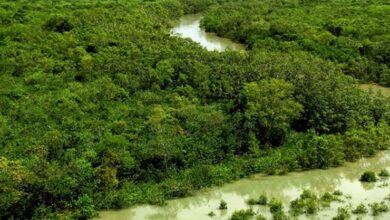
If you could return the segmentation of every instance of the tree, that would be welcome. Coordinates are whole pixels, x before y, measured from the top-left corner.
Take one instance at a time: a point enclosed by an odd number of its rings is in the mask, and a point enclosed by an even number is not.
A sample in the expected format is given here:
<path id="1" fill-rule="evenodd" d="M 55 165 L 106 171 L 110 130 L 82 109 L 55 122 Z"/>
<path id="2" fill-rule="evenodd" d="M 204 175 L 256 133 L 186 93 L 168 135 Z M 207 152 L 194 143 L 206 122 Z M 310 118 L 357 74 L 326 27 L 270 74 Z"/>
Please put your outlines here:
<path id="1" fill-rule="evenodd" d="M 1 115 L 0 116 L 0 146 L 2 146 L 2 143 L 5 139 L 5 137 L 8 132 L 8 126 L 6 118 Z"/>
<path id="2" fill-rule="evenodd" d="M 22 218 L 27 210 L 29 212 L 31 198 L 32 194 L 28 190 L 29 186 L 31 186 L 34 180 L 33 174 L 29 171 L 27 169 L 20 161 L 16 161 L 10 160 L 4 157 L 0 157 L 0 218 L 4 219 L 13 218 L 10 216 L 18 217 Z"/>
<path id="3" fill-rule="evenodd" d="M 343 143 L 338 136 L 334 135 L 323 135 L 319 136 L 313 133 L 312 134 L 307 143 L 305 143 L 305 155 L 300 161 L 300 165 L 304 168 L 322 168 L 335 167 L 343 164 L 345 156 L 343 150 Z"/>
<path id="4" fill-rule="evenodd" d="M 181 127 L 177 123 L 176 119 L 167 111 L 160 105 L 155 105 L 152 109 L 147 121 L 146 122 L 147 129 L 146 131 L 149 135 L 146 148 L 146 156 L 152 164 L 148 164 L 156 167 L 157 168 L 167 170 L 169 169 L 169 164 L 172 159 L 179 159 L 180 155 L 180 151 L 177 145 L 176 141 L 179 140 L 178 135 L 180 136 L 182 131 Z"/>
<path id="5" fill-rule="evenodd" d="M 298 118 L 303 108 L 300 104 L 294 101 L 292 94 L 294 89 L 293 85 L 282 80 L 276 79 L 269 80 L 263 80 L 257 83 L 257 82 L 246 83 L 241 92 L 241 101 L 243 104 L 243 115 L 244 125 L 251 143 L 257 144 L 256 138 L 261 145 L 278 145 L 283 141 L 292 121 Z M 251 146 L 253 149 L 259 146 Z"/>

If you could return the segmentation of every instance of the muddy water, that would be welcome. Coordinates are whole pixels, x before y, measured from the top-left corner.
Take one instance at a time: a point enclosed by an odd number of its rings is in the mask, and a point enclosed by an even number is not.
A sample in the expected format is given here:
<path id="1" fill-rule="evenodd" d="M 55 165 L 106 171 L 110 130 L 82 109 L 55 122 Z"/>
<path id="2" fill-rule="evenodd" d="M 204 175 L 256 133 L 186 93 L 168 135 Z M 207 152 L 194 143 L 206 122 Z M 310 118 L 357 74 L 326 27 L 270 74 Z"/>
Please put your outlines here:
<path id="1" fill-rule="evenodd" d="M 255 175 L 220 187 L 209 189 L 199 192 L 196 196 L 168 201 L 166 206 L 160 207 L 156 206 L 144 205 L 116 211 L 106 211 L 100 212 L 100 218 L 107 220 L 119 220 L 123 219 L 134 220 L 177 220 L 228 219 L 233 211 L 250 207 L 246 204 L 246 200 L 250 198 L 256 198 L 262 194 L 266 194 L 269 198 L 274 197 L 283 201 L 285 205 L 286 211 L 290 201 L 297 198 L 305 188 L 318 193 L 331 192 L 337 189 L 345 194 L 341 197 L 346 201 L 342 203 L 338 202 L 332 203 L 331 207 L 319 212 L 319 214 L 314 216 L 301 216 L 300 219 L 332 219 L 336 214 L 338 207 L 351 205 L 353 207 L 362 202 L 366 204 L 373 202 L 381 202 L 390 192 L 390 186 L 386 185 L 390 180 L 382 179 L 375 183 L 361 183 L 358 179 L 365 170 L 379 171 L 384 168 L 390 169 L 390 151 L 380 153 L 375 158 L 363 159 L 354 163 L 349 163 L 342 167 L 323 170 L 315 170 L 303 172 L 291 173 L 285 176 L 275 176 Z M 271 217 L 267 207 L 253 206 L 254 210 L 269 218 Z M 225 211 L 218 210 L 219 203 L 222 199 L 226 201 L 229 208 Z M 375 218 L 376 219 L 390 219 L 390 212 Z M 211 219 L 207 214 L 212 210 L 216 215 Z M 365 215 L 362 219 L 374 219 L 369 215 Z M 390 200 L 386 203 L 390 206 Z"/>
<path id="2" fill-rule="evenodd" d="M 180 36 L 184 38 L 189 38 L 193 41 L 198 43 L 202 46 L 211 51 L 215 50 L 219 51 L 223 51 L 228 48 L 232 50 L 244 50 L 244 45 L 236 43 L 226 38 L 222 38 L 217 36 L 213 33 L 209 33 L 200 27 L 201 14 L 195 14 L 193 15 L 187 15 L 182 17 L 177 24 L 171 31 L 171 35 Z"/>
<path id="3" fill-rule="evenodd" d="M 376 84 L 360 84 L 359 87 L 364 90 L 369 91 L 371 90 L 372 92 L 377 93 L 379 92 L 383 95 L 387 97 L 390 97 L 390 88 L 388 87 L 381 86 Z"/>

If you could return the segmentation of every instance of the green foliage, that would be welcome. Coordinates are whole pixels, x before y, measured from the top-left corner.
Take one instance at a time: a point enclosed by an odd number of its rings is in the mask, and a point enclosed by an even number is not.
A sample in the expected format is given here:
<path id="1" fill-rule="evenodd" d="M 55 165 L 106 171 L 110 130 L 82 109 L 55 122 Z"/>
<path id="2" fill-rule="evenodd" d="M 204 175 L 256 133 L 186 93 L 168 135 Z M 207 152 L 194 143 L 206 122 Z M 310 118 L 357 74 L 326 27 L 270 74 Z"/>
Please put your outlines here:
<path id="1" fill-rule="evenodd" d="M 72 217 L 76 219 L 86 219 L 91 218 L 97 214 L 95 208 L 93 204 L 93 200 L 87 195 L 83 195 L 79 197 L 79 199 L 75 202 L 74 207 L 74 208 L 76 211 L 74 212 Z"/>
<path id="2" fill-rule="evenodd" d="M 244 210 L 234 211 L 232 215 L 229 219 L 232 220 L 248 220 L 252 219 L 252 218 L 255 214 L 253 210 L 251 209 L 246 209 L 248 210 Z"/>
<path id="3" fill-rule="evenodd" d="M 275 220 L 287 220 L 290 218 L 282 211 L 277 211 L 279 212 L 272 213 L 272 219 Z"/>
<path id="4" fill-rule="evenodd" d="M 319 210 L 319 200 L 316 195 L 312 192 L 308 190 L 304 190 L 298 199 L 291 201 L 290 206 L 290 211 L 294 216 L 298 216 L 305 213 L 308 214 L 316 214 Z"/>
<path id="5" fill-rule="evenodd" d="M 46 219 L 60 219 L 60 216 L 58 214 L 54 213 L 54 211 L 51 207 L 41 206 L 34 210 L 34 215 L 32 217 L 33 220 Z"/>
<path id="6" fill-rule="evenodd" d="M 4 157 L 0 157 L 0 196 L 0 218 L 8 218 L 13 215 L 21 217 L 26 206 L 31 200 L 32 192 L 27 191 L 28 187 L 31 187 L 35 178 L 30 171 L 27 170 L 20 161 L 16 161 L 10 160 Z"/>
<path id="7" fill-rule="evenodd" d="M 305 204 L 303 200 L 299 199 L 298 199 L 291 201 L 290 206 L 290 211 L 293 216 L 298 216 L 304 213 Z"/>
<path id="8" fill-rule="evenodd" d="M 216 214 L 212 211 L 208 213 L 209 218 L 210 217 L 214 217 L 215 215 Z"/>
<path id="9" fill-rule="evenodd" d="M 377 203 L 379 202 L 375 202 L 371 204 L 368 205 L 371 207 L 372 214 L 373 216 L 377 216 L 381 214 L 382 213 L 388 212 L 389 210 L 389 209 L 388 205 L 384 204 L 386 203 L 382 201 L 383 202 Z"/>
<path id="10" fill-rule="evenodd" d="M 330 203 L 334 201 L 338 201 L 337 195 L 329 193 L 330 192 L 327 192 L 323 194 L 320 198 L 320 202 L 323 207 L 330 207 Z"/>
<path id="11" fill-rule="evenodd" d="M 368 210 L 364 204 L 359 204 L 356 208 L 352 210 L 352 213 L 355 214 L 364 214 L 368 213 Z"/>
<path id="12" fill-rule="evenodd" d="M 377 178 L 375 172 L 371 171 L 367 171 L 363 173 L 359 180 L 363 182 L 376 182 L 377 180 Z"/>
<path id="13" fill-rule="evenodd" d="M 44 28 L 45 30 L 49 31 L 53 31 L 61 33 L 67 32 L 72 30 L 74 27 L 69 21 L 67 18 L 61 17 L 52 17 L 45 23 Z"/>
<path id="14" fill-rule="evenodd" d="M 190 181 L 193 186 L 198 189 L 203 187 L 208 186 L 213 184 L 213 174 L 211 169 L 210 166 L 202 165 L 198 166 L 197 166 L 192 169 L 191 170 L 189 176 Z"/>
<path id="15" fill-rule="evenodd" d="M 365 4 L 349 1 L 339 4 L 335 1 L 264 1 L 170 0 L 148 1 L 129 0 L 77 1 L 64 0 L 52 1 L 39 1 L 4 0 L 0 5 L 0 219 L 47 219 L 60 217 L 64 212 L 72 218 L 91 218 L 98 209 L 118 208 L 143 203 L 163 205 L 167 199 L 186 196 L 201 188 L 218 185 L 259 172 L 281 174 L 296 170 L 332 167 L 388 148 L 390 141 L 390 105 L 388 99 L 379 95 L 362 91 L 346 73 L 363 80 L 371 80 L 387 85 L 390 79 L 388 41 L 388 16 L 381 0 Z M 230 51 L 220 53 L 210 52 L 189 40 L 169 35 L 172 23 L 185 13 L 206 11 L 202 24 L 208 29 L 249 45 L 246 53 Z M 282 219 L 286 217 L 278 203 L 273 201 L 274 219 Z M 255 204 L 267 205 L 267 197 L 261 196 Z M 316 212 L 316 203 L 309 203 L 307 212 Z"/>
<path id="16" fill-rule="evenodd" d="M 342 196 L 343 194 L 343 192 L 339 190 L 335 190 L 333 193 L 333 195 L 338 196 Z"/>
<path id="17" fill-rule="evenodd" d="M 382 169 L 379 173 L 378 176 L 383 177 L 389 177 L 390 176 L 390 172 L 386 169 Z"/>
<path id="18" fill-rule="evenodd" d="M 333 216 L 333 220 L 347 220 L 351 219 L 351 214 L 349 212 L 348 208 L 343 207 L 339 207 L 341 208 L 338 208 L 337 214 L 334 218 Z"/>
<path id="19" fill-rule="evenodd" d="M 301 163 L 303 167 L 318 168 L 325 168 L 338 166 L 342 164 L 344 160 L 343 147 L 342 143 L 338 136 L 330 135 L 325 135 L 321 136 L 314 136 L 307 144 L 307 149 L 304 150 L 307 155 Z"/>
<path id="20" fill-rule="evenodd" d="M 279 213 L 283 212 L 283 204 L 282 202 L 275 199 L 272 199 L 269 203 L 270 211 L 272 214 Z"/>
<path id="21" fill-rule="evenodd" d="M 225 210 L 229 207 L 227 207 L 227 203 L 223 200 L 220 201 L 219 209 L 221 210 Z"/>
<path id="22" fill-rule="evenodd" d="M 268 199 L 266 195 L 261 195 L 257 200 L 252 198 L 251 197 L 248 201 L 247 199 L 247 204 L 250 205 L 267 205 Z"/>
<path id="23" fill-rule="evenodd" d="M 284 139 L 292 121 L 300 116 L 298 115 L 302 109 L 301 105 L 293 100 L 292 95 L 294 86 L 282 80 L 273 79 L 269 81 L 267 80 L 260 81 L 259 83 L 253 82 L 244 85 L 241 95 L 242 97 L 242 104 L 245 105 L 243 114 L 244 126 L 248 131 L 249 135 L 253 135 L 252 140 L 249 142 L 251 149 L 260 147 L 253 144 L 254 139 L 256 143 L 271 144 L 279 144 Z"/>
<path id="24" fill-rule="evenodd" d="M 260 214 L 256 216 L 255 220 L 266 220 L 266 217 L 265 217 Z"/>
<path id="25" fill-rule="evenodd" d="M 249 205 L 256 205 L 257 203 L 257 201 L 255 199 L 251 198 L 252 199 L 249 199 L 245 202 Z"/>
<path id="26" fill-rule="evenodd" d="M 266 195 L 260 195 L 260 196 L 257 201 L 257 204 L 260 205 L 267 205 L 268 201 L 268 199 Z"/>
<path id="27" fill-rule="evenodd" d="M 365 2 L 357 2 L 352 0 L 344 1 L 342 5 L 338 0 L 322 1 L 277 1 L 267 0 L 263 1 L 251 0 L 249 1 L 232 1 L 210 8 L 203 19 L 202 24 L 207 30 L 246 44 L 253 50 L 281 51 L 292 53 L 303 51 L 325 60 L 330 60 L 336 65 L 341 64 L 344 73 L 351 75 L 364 81 L 373 81 L 389 86 L 389 41 L 390 37 L 389 33 L 390 27 L 389 22 L 381 22 L 389 19 L 388 6 L 385 0 Z"/>

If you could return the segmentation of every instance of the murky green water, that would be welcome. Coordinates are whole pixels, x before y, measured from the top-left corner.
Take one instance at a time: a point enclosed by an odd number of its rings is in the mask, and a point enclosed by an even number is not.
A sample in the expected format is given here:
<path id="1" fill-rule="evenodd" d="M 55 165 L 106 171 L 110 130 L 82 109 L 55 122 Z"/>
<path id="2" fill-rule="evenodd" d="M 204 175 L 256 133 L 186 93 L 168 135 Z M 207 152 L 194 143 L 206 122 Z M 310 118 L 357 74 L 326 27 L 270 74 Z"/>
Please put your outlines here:
<path id="1" fill-rule="evenodd" d="M 250 198 L 258 198 L 259 195 L 264 194 L 281 200 L 285 203 L 286 211 L 290 201 L 296 199 L 301 193 L 303 189 L 309 189 L 317 193 L 332 192 L 337 189 L 342 191 L 347 196 L 343 196 L 345 203 L 332 203 L 331 207 L 319 212 L 319 214 L 314 216 L 301 216 L 300 219 L 332 219 L 336 214 L 337 207 L 351 205 L 354 207 L 363 201 L 366 204 L 373 202 L 381 202 L 390 192 L 390 186 L 382 186 L 389 181 L 384 179 L 375 183 L 361 183 L 358 179 L 363 172 L 367 170 L 379 171 L 383 168 L 390 168 L 390 151 L 379 153 L 375 158 L 363 159 L 355 163 L 349 163 L 342 167 L 323 170 L 315 170 L 303 172 L 291 173 L 285 176 L 275 176 L 255 175 L 220 187 L 209 189 L 199 192 L 196 196 L 168 201 L 166 206 L 160 207 L 156 206 L 144 205 L 116 211 L 106 211 L 100 212 L 100 218 L 107 220 L 119 220 L 123 219 L 134 220 L 187 220 L 228 219 L 233 211 L 250 207 L 246 204 L 246 200 Z M 257 211 L 270 218 L 271 217 L 267 207 L 252 206 Z M 224 211 L 217 210 L 221 199 L 225 200 L 228 204 L 228 209 Z M 390 212 L 375 218 L 376 219 L 390 219 Z M 212 218 L 206 215 L 212 210 L 216 215 Z M 362 219 L 373 219 L 371 215 L 367 215 Z M 390 205 L 389 200 L 386 204 Z"/>
<path id="2" fill-rule="evenodd" d="M 236 43 L 226 38 L 222 38 L 215 35 L 216 34 L 206 32 L 204 29 L 200 28 L 200 24 L 201 16 L 200 14 L 195 14 L 193 15 L 187 15 L 182 17 L 177 24 L 178 25 L 171 30 L 172 35 L 180 36 L 184 38 L 189 38 L 195 42 L 199 43 L 202 46 L 211 51 L 215 50 L 219 51 L 223 51 L 228 48 L 234 50 L 243 50 L 245 49 L 244 45 Z"/>
<path id="3" fill-rule="evenodd" d="M 383 94 L 381 95 L 387 96 L 385 97 L 390 97 L 390 88 L 388 87 L 381 86 L 376 84 L 359 84 L 360 88 L 366 91 L 372 90 L 375 93 L 379 92 Z"/>

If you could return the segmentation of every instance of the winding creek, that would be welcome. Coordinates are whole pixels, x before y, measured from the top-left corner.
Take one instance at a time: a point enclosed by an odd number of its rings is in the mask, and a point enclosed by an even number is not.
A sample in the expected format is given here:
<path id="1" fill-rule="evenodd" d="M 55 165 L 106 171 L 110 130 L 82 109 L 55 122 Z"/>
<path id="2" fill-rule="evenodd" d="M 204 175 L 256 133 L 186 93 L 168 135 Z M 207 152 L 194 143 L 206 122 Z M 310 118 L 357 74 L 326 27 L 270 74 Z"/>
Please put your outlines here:
<path id="1" fill-rule="evenodd" d="M 225 220 L 236 210 L 250 207 L 245 202 L 250 198 L 257 198 L 262 194 L 279 199 L 283 202 L 287 209 L 290 202 L 298 197 L 304 189 L 309 189 L 319 194 L 341 190 L 344 194 L 343 198 L 344 202 L 334 202 L 330 207 L 320 211 L 316 216 L 300 216 L 299 219 L 332 219 L 336 214 L 338 207 L 350 206 L 355 207 L 361 202 L 365 204 L 382 201 L 390 192 L 389 179 L 382 179 L 375 183 L 361 183 L 358 179 L 363 172 L 369 170 L 377 172 L 384 168 L 390 169 L 390 151 L 385 151 L 372 158 L 362 159 L 354 163 L 348 163 L 342 167 L 323 170 L 314 170 L 303 172 L 296 172 L 283 176 L 267 176 L 260 174 L 218 187 L 202 190 L 195 196 L 168 201 L 166 206 L 139 205 L 128 209 L 104 211 L 100 212 L 97 219 L 112 220 L 200 220 L 204 219 Z M 244 46 L 233 42 L 229 39 L 221 38 L 213 34 L 207 33 L 199 27 L 201 15 L 189 15 L 182 18 L 172 31 L 173 35 L 189 38 L 210 50 L 222 51 L 228 48 L 235 50 L 244 50 Z M 260 213 L 270 219 L 269 207 L 253 206 L 254 211 Z M 361 219 L 390 219 L 390 213 L 388 212 L 375 218 L 368 214 Z M 222 211 L 218 210 L 220 200 L 227 201 L 228 210 Z M 207 215 L 211 210 L 216 214 L 212 218 Z M 353 215 L 353 220 L 358 216 Z M 386 204 L 390 205 L 389 200 Z"/>
<path id="2" fill-rule="evenodd" d="M 203 28 L 200 27 L 200 21 L 202 17 L 201 14 L 193 14 L 191 15 L 187 15 L 182 17 L 177 23 L 175 27 L 171 30 L 171 34 L 175 36 L 179 36 L 185 38 L 189 38 L 193 41 L 198 43 L 205 48 L 210 51 L 216 50 L 219 51 L 223 51 L 227 49 L 236 50 L 245 50 L 245 46 L 241 44 L 236 43 L 229 39 L 219 37 L 215 34 L 206 32 Z"/>

